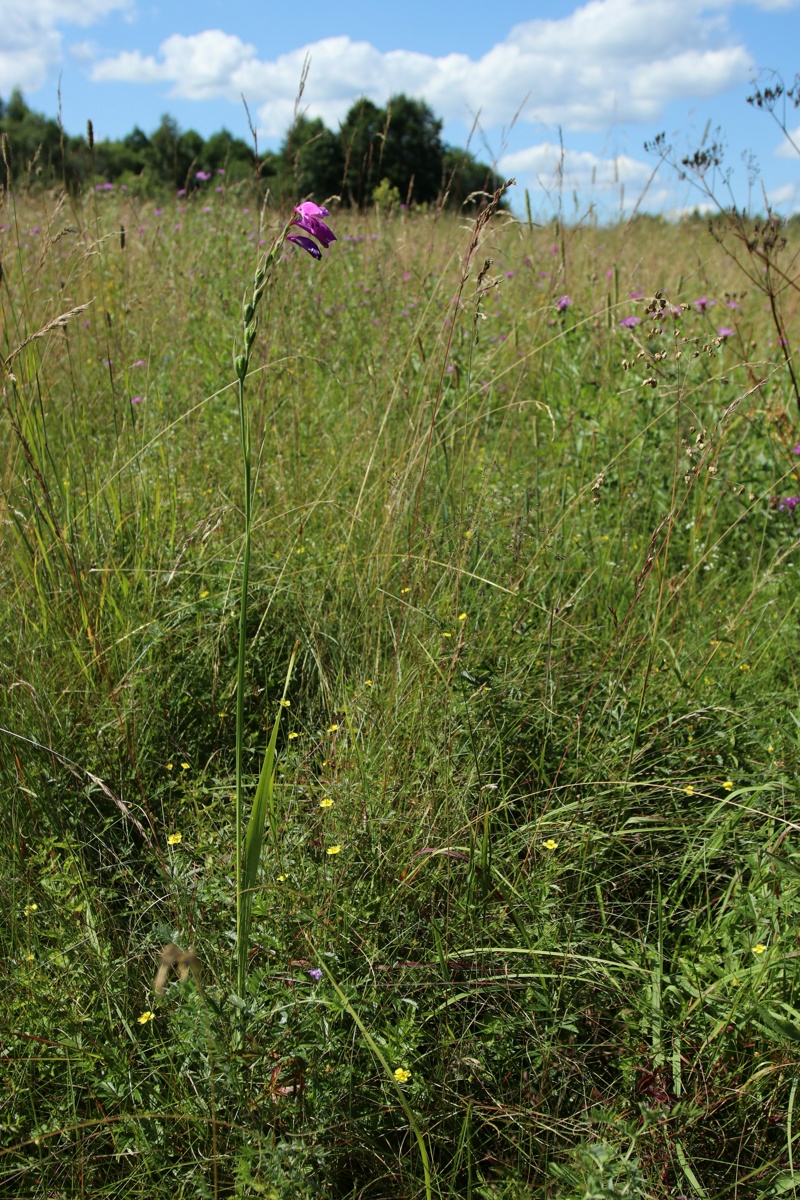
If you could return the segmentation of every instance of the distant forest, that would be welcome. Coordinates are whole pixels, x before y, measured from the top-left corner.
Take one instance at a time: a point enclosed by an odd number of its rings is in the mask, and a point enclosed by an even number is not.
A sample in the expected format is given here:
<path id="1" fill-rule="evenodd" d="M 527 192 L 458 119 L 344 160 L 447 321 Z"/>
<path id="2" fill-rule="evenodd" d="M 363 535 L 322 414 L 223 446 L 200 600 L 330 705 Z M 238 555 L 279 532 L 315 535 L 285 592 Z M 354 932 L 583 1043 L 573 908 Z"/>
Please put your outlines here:
<path id="1" fill-rule="evenodd" d="M 466 150 L 448 146 L 441 140 L 442 123 L 426 103 L 400 94 L 392 97 L 383 109 L 364 97 L 353 104 L 337 132 L 327 128 L 320 118 L 298 117 L 277 152 L 262 152 L 223 129 L 206 139 L 194 130 L 182 131 L 172 116 L 164 115 L 159 126 L 149 135 L 136 127 L 122 139 L 95 141 L 88 126 L 86 136 L 69 136 L 57 121 L 31 110 L 18 90 L 6 102 L 0 97 L 0 132 L 8 134 L 9 162 L 0 169 L 14 180 L 47 187 L 60 184 L 71 191 L 118 184 L 146 198 L 251 180 L 268 189 L 279 199 L 313 198 L 318 202 L 339 195 L 343 204 L 362 209 L 375 201 L 384 206 L 405 204 L 422 206 L 445 200 L 448 206 L 480 205 L 482 193 L 495 191 L 500 182 L 493 170 Z"/>

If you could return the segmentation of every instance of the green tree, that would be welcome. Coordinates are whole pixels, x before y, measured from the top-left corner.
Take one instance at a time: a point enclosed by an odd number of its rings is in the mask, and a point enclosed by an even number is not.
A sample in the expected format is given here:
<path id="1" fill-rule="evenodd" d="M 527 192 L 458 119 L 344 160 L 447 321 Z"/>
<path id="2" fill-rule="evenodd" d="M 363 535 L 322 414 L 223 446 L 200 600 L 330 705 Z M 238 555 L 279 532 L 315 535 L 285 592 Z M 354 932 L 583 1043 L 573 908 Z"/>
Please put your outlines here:
<path id="1" fill-rule="evenodd" d="M 395 181 L 383 170 L 382 161 L 383 144 L 387 123 L 387 112 L 363 96 L 351 106 L 341 127 L 341 139 L 344 158 L 344 198 L 355 207 L 363 208 L 370 202 L 374 188 L 378 185 L 382 177 L 387 176 L 393 185 Z"/>
<path id="2" fill-rule="evenodd" d="M 465 205 L 470 208 L 482 208 L 486 201 L 486 194 L 491 195 L 498 189 L 503 181 L 488 165 L 477 160 L 469 151 L 447 146 L 443 158 L 443 169 L 444 185 L 447 190 L 447 206 L 459 208 Z"/>
<path id="3" fill-rule="evenodd" d="M 341 139 L 327 129 L 320 118 L 311 119 L 301 115 L 292 127 L 282 145 L 280 152 L 281 178 L 281 190 L 290 198 L 311 198 L 321 203 L 327 198 L 340 194 L 342 188 L 345 162 Z"/>
<path id="4" fill-rule="evenodd" d="M 401 94 L 391 97 L 387 106 L 387 124 L 382 148 L 380 174 L 397 188 L 403 201 L 409 198 L 419 203 L 432 203 L 438 198 L 442 188 L 444 150 L 441 139 L 442 122 L 425 102 Z"/>

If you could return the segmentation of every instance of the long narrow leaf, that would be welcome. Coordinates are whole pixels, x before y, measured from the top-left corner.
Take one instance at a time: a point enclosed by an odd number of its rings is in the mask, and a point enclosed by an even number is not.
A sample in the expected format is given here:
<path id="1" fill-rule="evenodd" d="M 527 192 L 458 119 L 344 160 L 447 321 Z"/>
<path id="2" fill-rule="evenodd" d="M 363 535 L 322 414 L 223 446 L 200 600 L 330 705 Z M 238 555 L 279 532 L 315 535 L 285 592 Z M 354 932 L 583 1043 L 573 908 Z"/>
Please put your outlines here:
<path id="1" fill-rule="evenodd" d="M 277 824 L 274 806 L 275 752 L 281 717 L 292 674 L 296 653 L 296 646 L 290 658 L 281 701 L 275 719 L 262 766 L 249 820 L 245 839 L 242 878 L 242 890 L 239 927 L 237 931 L 237 994 L 243 999 L 245 985 L 247 960 L 249 947 L 253 892 L 257 882 L 266 821 L 269 814 L 274 844 L 277 844 Z"/>

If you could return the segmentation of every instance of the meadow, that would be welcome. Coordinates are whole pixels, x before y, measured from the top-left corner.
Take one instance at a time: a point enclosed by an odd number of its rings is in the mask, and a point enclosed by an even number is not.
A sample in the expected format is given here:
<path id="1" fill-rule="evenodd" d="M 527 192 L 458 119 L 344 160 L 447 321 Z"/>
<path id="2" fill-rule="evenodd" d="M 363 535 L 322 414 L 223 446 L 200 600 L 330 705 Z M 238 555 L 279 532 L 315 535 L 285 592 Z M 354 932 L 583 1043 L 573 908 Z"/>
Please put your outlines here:
<path id="1" fill-rule="evenodd" d="M 238 655 L 244 517 L 241 430 L 233 352 L 244 297 L 284 218 L 242 186 L 155 205 L 111 187 L 80 199 L 6 191 L 0 208 L 2 445 L 0 577 L 0 902 L 0 1194 L 10 1197 L 237 1198 L 760 1198 L 797 1195 L 800 856 L 798 852 L 800 423 L 786 351 L 797 347 L 796 226 L 789 225 L 771 300 L 699 220 L 672 224 L 644 216 L 612 227 L 521 221 L 500 210 L 485 225 L 442 211 L 331 212 L 336 241 L 318 261 L 284 242 L 264 293 L 245 382 L 252 453 L 252 518 L 244 671 Z M 242 797 L 248 814 L 272 730 L 277 730 L 243 980 L 237 980 L 236 700 L 241 704 Z M 194 947 L 197 967 L 153 990 L 162 946 Z"/>

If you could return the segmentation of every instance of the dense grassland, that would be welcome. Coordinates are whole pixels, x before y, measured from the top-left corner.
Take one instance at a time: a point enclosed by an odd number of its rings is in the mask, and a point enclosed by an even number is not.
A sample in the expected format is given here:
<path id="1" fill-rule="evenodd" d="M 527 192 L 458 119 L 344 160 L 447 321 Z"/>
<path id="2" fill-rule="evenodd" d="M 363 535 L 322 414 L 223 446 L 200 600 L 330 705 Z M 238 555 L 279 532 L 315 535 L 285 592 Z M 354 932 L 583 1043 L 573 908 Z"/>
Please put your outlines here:
<path id="1" fill-rule="evenodd" d="M 242 461 L 232 354 L 243 294 L 281 219 L 241 193 L 160 209 L 106 191 L 80 205 L 7 194 L 0 210 L 2 405 L 0 600 L 0 1124 L 0 1195 L 11 1197 L 504 1197 L 767 1197 L 797 1194 L 797 1144 L 800 670 L 797 409 L 769 305 L 698 222 L 675 226 L 643 219 L 617 228 L 530 227 L 500 213 L 485 228 L 461 286 L 471 222 L 429 213 L 330 217 L 339 239 L 318 264 L 294 246 L 280 258 L 265 296 L 247 384 L 254 455 L 254 501 L 245 705 L 245 767 L 251 796 L 275 716 L 281 711 L 276 789 L 256 891 L 246 999 L 235 997 L 234 725 L 242 539 Z M 159 949 L 170 940 L 196 949 L 203 973 L 153 994 Z M 800 335 L 789 285 L 779 298 L 793 350 Z M 89 307 L 34 338 L 51 320 L 82 305 Z M 780 260 L 792 279 L 796 233 Z M 282 710 L 283 685 L 294 645 L 298 654 Z"/>

